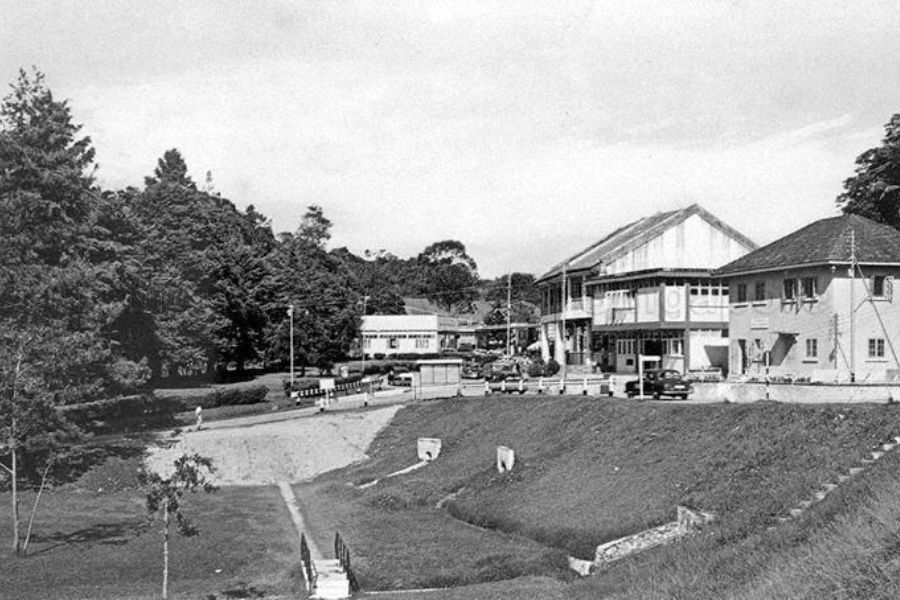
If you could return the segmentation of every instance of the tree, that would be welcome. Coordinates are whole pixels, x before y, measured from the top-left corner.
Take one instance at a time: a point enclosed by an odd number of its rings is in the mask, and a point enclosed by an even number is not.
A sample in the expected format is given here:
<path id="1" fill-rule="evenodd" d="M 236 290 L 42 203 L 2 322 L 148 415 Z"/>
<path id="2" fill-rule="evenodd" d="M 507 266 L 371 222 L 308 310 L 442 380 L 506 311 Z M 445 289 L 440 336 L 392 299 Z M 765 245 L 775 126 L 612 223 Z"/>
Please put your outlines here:
<path id="1" fill-rule="evenodd" d="M 295 356 L 302 366 L 313 365 L 326 370 L 346 355 L 358 334 L 362 304 L 354 274 L 348 267 L 343 253 L 327 253 L 323 242 L 331 236 L 327 228 L 331 224 L 316 207 L 312 207 L 295 233 L 282 233 L 278 244 L 267 260 L 269 274 L 265 285 L 268 300 L 265 309 L 268 319 L 266 337 L 268 358 L 272 361 L 283 361 L 289 354 L 289 326 L 285 311 L 288 305 L 294 305 Z"/>
<path id="2" fill-rule="evenodd" d="M 55 336 L 45 329 L 43 337 L 38 330 L 30 338 L 14 332 L 5 331 L 0 338 L 0 460 L 0 466 L 8 477 L 11 492 L 12 552 L 18 556 L 26 553 L 42 491 L 55 458 L 70 444 L 79 438 L 79 430 L 64 419 L 54 405 L 42 377 L 41 356 Z M 40 489 L 33 502 L 30 519 L 24 535 L 21 528 L 19 487 L 21 481 L 34 480 L 36 475 L 40 480 Z"/>
<path id="3" fill-rule="evenodd" d="M 297 237 L 313 245 L 323 248 L 331 236 L 330 231 L 332 225 L 331 221 L 324 217 L 323 209 L 317 205 L 310 205 L 302 220 L 297 232 Z"/>
<path id="4" fill-rule="evenodd" d="M 80 125 L 73 124 L 68 103 L 54 99 L 40 72 L 27 73 L 23 70 L 0 106 L 0 466 L 9 479 L 13 528 L 12 551 L 22 553 L 26 550 L 37 507 L 37 497 L 23 538 L 19 524 L 19 484 L 46 480 L 49 469 L 62 450 L 78 436 L 79 431 L 60 415 L 57 406 L 94 398 L 110 390 L 115 357 L 102 331 L 112 309 L 106 297 L 109 281 L 115 278 L 102 252 L 104 241 L 96 237 L 94 211 L 98 195 L 93 186 L 93 150 L 87 137 L 79 138 Z"/>
<path id="5" fill-rule="evenodd" d="M 142 483 L 146 486 L 146 505 L 150 522 L 159 519 L 162 523 L 161 533 L 163 538 L 163 571 L 162 598 L 166 599 L 168 595 L 169 531 L 173 518 L 177 526 L 177 531 L 180 535 L 189 536 L 198 535 L 199 530 L 182 511 L 182 502 L 185 495 L 199 491 L 210 493 L 218 489 L 208 480 L 214 471 L 211 459 L 195 453 L 191 455 L 183 455 L 174 461 L 174 470 L 166 477 L 155 472 L 144 470 L 141 474 Z"/>
<path id="6" fill-rule="evenodd" d="M 461 242 L 453 240 L 446 240 L 429 245 L 416 259 L 419 266 L 424 272 L 423 292 L 429 299 L 449 310 L 456 308 L 467 308 L 479 295 L 477 288 L 479 283 L 476 263 L 466 252 L 465 246 Z"/>
<path id="7" fill-rule="evenodd" d="M 241 214 L 227 198 L 198 190 L 187 174 L 187 167 L 180 153 L 173 148 L 164 154 L 142 192 L 125 192 L 121 194 L 143 233 L 141 264 L 149 300 L 129 316 L 142 317 L 125 324 L 135 326 L 134 336 L 153 340 L 157 343 L 148 347 L 148 359 L 157 378 L 166 375 L 187 375 L 225 370 L 232 364 L 241 372 L 247 363 L 261 356 L 266 320 L 262 282 L 266 275 L 265 260 L 276 244 L 268 221 L 251 206 Z M 147 325 L 147 315 L 152 319 L 152 334 Z M 154 357 L 166 356 L 166 361 Z"/>
<path id="8" fill-rule="evenodd" d="M 847 214 L 857 214 L 891 226 L 900 229 L 900 114 L 894 114 L 885 126 L 885 135 L 881 146 L 867 150 L 856 158 L 856 175 L 844 181 L 844 192 L 837 197 L 837 204 Z"/>

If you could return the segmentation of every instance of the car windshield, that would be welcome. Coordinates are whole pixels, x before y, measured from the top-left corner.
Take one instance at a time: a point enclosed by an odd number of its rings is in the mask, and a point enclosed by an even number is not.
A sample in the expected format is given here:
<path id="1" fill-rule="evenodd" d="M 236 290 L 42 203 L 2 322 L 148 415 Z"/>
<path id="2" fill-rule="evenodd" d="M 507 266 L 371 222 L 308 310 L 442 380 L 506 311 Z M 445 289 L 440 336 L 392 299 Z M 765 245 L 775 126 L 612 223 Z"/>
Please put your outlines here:
<path id="1" fill-rule="evenodd" d="M 659 374 L 659 377 L 663 379 L 678 380 L 682 379 L 679 373 L 675 371 L 666 371 Z"/>

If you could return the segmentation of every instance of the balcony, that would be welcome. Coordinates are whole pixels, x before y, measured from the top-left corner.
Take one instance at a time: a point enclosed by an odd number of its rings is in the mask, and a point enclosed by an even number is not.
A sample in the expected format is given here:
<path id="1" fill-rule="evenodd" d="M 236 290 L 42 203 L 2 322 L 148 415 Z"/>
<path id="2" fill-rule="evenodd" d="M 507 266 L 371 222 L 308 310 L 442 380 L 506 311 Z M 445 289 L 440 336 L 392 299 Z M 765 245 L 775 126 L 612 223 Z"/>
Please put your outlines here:
<path id="1" fill-rule="evenodd" d="M 565 317 L 567 320 L 588 319 L 592 319 L 591 302 L 590 298 L 581 297 L 571 299 L 565 308 Z M 550 306 L 549 310 L 541 315 L 541 323 L 555 322 L 563 319 L 563 312 L 559 304 L 554 303 Z"/>

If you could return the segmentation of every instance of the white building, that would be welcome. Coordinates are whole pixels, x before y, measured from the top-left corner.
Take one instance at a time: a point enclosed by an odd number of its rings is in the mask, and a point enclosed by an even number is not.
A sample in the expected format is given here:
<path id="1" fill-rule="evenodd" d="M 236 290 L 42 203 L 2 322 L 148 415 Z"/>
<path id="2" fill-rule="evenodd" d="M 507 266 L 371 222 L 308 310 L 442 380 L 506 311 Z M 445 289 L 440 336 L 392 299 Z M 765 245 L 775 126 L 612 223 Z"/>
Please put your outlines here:
<path id="1" fill-rule="evenodd" d="M 370 358 L 377 354 L 388 356 L 399 354 L 426 354 L 435 353 L 449 347 L 452 341 L 453 347 L 458 336 L 456 319 L 434 315 L 367 315 L 362 318 L 360 330 L 363 341 L 363 350 L 366 356 Z"/>
<path id="2" fill-rule="evenodd" d="M 713 270 L 757 248 L 752 241 L 695 204 L 683 209 L 649 216 L 617 229 L 596 243 L 553 267 L 536 281 L 543 293 L 541 325 L 542 354 L 546 360 L 551 356 L 561 364 L 583 367 L 599 363 L 605 371 L 630 372 L 636 371 L 638 354 L 663 356 L 663 366 L 683 371 L 713 367 L 726 368 L 728 355 L 728 283 L 713 275 Z"/>

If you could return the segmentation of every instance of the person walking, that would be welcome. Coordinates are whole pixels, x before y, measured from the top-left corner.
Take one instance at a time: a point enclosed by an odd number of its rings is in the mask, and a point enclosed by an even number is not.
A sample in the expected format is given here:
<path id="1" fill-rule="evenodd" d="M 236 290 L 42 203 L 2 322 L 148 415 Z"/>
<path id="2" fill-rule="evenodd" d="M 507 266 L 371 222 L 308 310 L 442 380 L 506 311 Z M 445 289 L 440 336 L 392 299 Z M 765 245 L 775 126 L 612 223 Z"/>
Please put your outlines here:
<path id="1" fill-rule="evenodd" d="M 196 425 L 196 429 L 198 432 L 201 428 L 203 419 L 202 414 L 202 406 L 198 405 L 195 409 Z"/>

